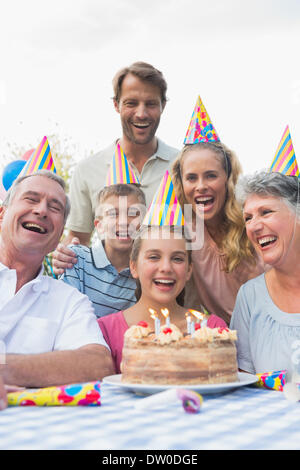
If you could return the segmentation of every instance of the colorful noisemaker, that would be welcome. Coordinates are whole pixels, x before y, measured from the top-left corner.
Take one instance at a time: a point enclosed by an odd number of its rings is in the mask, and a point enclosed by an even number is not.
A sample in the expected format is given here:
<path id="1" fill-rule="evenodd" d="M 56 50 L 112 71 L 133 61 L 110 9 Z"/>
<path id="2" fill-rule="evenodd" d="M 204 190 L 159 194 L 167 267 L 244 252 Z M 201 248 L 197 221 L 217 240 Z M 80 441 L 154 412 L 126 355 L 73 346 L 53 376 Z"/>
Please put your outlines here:
<path id="1" fill-rule="evenodd" d="M 119 143 L 118 143 L 116 147 L 115 154 L 106 179 L 106 186 L 117 184 L 132 184 L 130 183 L 140 184 L 138 179 L 131 168 L 127 159 Z"/>
<path id="2" fill-rule="evenodd" d="M 291 138 L 291 137 L 288 125 L 286 127 L 283 134 L 279 144 L 274 158 L 270 168 L 270 172 L 279 172 L 286 175 L 299 176 L 299 170 Z"/>
<path id="3" fill-rule="evenodd" d="M 201 142 L 209 142 L 220 141 L 216 131 L 212 123 L 204 105 L 199 95 L 192 115 L 192 116 L 184 141 L 184 145 L 189 144 L 195 144 Z"/>
<path id="4" fill-rule="evenodd" d="M 286 382 L 286 375 L 287 371 L 285 370 L 280 370 L 282 371 L 269 372 L 258 374 L 256 374 L 259 380 L 254 384 L 257 387 L 265 388 L 274 390 L 279 391 L 283 391 L 283 388 Z"/>
<path id="5" fill-rule="evenodd" d="M 143 221 L 143 225 L 149 225 L 162 226 L 166 225 L 173 226 L 184 226 L 184 219 L 181 207 L 177 199 L 169 172 L 167 170 L 155 195 Z"/>
<path id="6" fill-rule="evenodd" d="M 33 173 L 37 171 L 42 169 L 49 170 L 56 173 L 56 169 L 54 163 L 51 153 L 50 148 L 46 135 L 41 142 L 27 162 L 19 175 L 20 176 L 25 176 Z"/>
<path id="7" fill-rule="evenodd" d="M 97 382 L 91 382 L 67 385 L 59 386 L 55 386 L 38 389 L 29 389 L 21 391 L 8 393 L 7 397 L 8 405 L 11 406 L 97 406 L 101 405 L 100 382 L 96 381 Z"/>

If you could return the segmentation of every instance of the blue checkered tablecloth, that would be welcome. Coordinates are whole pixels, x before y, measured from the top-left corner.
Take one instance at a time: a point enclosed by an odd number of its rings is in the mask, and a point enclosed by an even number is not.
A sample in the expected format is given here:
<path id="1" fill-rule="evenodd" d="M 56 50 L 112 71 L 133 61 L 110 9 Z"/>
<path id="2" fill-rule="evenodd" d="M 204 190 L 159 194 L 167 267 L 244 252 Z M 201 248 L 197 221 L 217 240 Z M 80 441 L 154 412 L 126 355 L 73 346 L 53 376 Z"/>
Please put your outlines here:
<path id="1" fill-rule="evenodd" d="M 67 450 L 71 449 L 86 450 L 94 449 L 99 450 L 161 450 L 268 449 L 300 449 L 300 403 L 292 403 L 286 400 L 283 393 L 246 386 L 224 394 L 205 395 L 200 414 L 189 414 L 184 411 L 180 402 L 167 404 L 162 408 L 149 410 L 145 409 L 137 410 L 134 405 L 141 397 L 112 385 L 102 384 L 102 405 L 98 407 L 10 407 L 0 413 L 0 449 Z"/>

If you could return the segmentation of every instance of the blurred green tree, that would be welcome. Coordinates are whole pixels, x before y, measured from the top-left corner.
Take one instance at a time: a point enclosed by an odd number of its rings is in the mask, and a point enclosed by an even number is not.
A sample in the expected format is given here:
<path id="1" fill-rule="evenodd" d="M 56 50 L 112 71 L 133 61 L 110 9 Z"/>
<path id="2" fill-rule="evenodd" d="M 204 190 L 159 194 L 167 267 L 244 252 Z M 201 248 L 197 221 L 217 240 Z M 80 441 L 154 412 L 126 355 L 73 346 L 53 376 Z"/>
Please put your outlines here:
<path id="1" fill-rule="evenodd" d="M 53 157 L 57 172 L 65 180 L 67 187 L 67 193 L 69 190 L 69 184 L 72 173 L 76 165 L 76 160 L 75 156 L 77 152 L 76 146 L 71 141 L 69 137 L 60 137 L 58 134 L 54 133 L 47 136 L 51 151 L 52 157 Z M 31 148 L 36 148 L 39 143 L 38 141 L 35 145 L 30 145 L 26 148 L 25 148 L 14 143 L 7 143 L 6 146 L 7 149 L 1 159 L 1 163 L 0 167 L 2 172 L 4 167 L 9 163 L 14 160 L 22 159 L 25 152 Z"/>

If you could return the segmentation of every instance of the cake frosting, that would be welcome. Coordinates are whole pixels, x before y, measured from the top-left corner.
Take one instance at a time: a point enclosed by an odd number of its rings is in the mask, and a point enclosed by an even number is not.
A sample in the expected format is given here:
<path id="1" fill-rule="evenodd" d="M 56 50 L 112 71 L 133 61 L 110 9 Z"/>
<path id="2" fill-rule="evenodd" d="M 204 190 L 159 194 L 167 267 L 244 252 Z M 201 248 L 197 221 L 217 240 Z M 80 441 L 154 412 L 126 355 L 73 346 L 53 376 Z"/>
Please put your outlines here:
<path id="1" fill-rule="evenodd" d="M 215 338 L 219 338 L 219 339 L 236 341 L 237 337 L 236 330 L 231 330 L 227 328 L 210 328 L 206 327 L 204 328 L 200 328 L 196 330 L 193 336 L 193 338 L 198 340 L 199 341 L 207 341 L 212 342 Z"/>
<path id="2" fill-rule="evenodd" d="M 167 326 L 163 327 L 161 332 L 157 335 L 156 340 L 159 344 L 163 345 L 166 344 L 170 344 L 171 342 L 175 342 L 182 338 L 183 336 L 182 332 L 180 330 L 176 325 L 170 324 L 170 326 Z"/>
<path id="3" fill-rule="evenodd" d="M 135 339 L 146 337 L 151 333 L 151 329 L 147 326 L 149 325 L 145 326 L 140 324 L 136 325 L 131 326 L 126 332 L 125 331 L 124 338 L 137 338 Z"/>

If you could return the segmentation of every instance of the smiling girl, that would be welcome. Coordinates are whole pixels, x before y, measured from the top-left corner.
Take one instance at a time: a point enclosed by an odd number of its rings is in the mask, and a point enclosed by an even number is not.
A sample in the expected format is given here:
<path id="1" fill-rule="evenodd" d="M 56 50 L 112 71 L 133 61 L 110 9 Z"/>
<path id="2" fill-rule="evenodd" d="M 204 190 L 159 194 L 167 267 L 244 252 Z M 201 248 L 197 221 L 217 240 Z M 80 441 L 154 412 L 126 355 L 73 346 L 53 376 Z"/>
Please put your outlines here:
<path id="1" fill-rule="evenodd" d="M 138 302 L 133 306 L 123 311 L 109 315 L 98 320 L 99 325 L 110 348 L 115 367 L 116 373 L 120 373 L 120 365 L 122 357 L 123 339 L 125 331 L 131 326 L 146 321 L 150 327 L 153 322 L 150 317 L 149 307 L 159 312 L 163 308 L 167 308 L 170 313 L 171 322 L 182 330 L 186 332 L 186 321 L 185 314 L 187 310 L 183 305 L 185 284 L 190 278 L 192 271 L 190 252 L 186 250 L 186 242 L 182 235 L 175 228 L 165 227 L 143 227 L 134 242 L 130 262 L 131 272 L 137 283 L 136 297 Z M 217 327 L 226 327 L 226 323 L 215 315 L 210 315 L 207 320 L 207 326 L 212 328 Z"/>
<path id="2" fill-rule="evenodd" d="M 234 153 L 220 142 L 201 142 L 193 145 L 186 145 L 173 165 L 172 174 L 175 191 L 182 207 L 187 204 L 191 204 L 193 215 L 193 231 L 199 222 L 204 225 L 204 239 L 202 248 L 192 250 L 193 270 L 193 278 L 189 286 L 189 300 L 194 296 L 193 305 L 197 309 L 201 303 L 208 311 L 213 312 L 229 323 L 239 287 L 249 279 L 258 275 L 263 271 L 263 264 L 256 255 L 247 238 L 241 210 L 235 199 L 234 192 L 238 177 L 241 172 L 241 167 Z"/>

